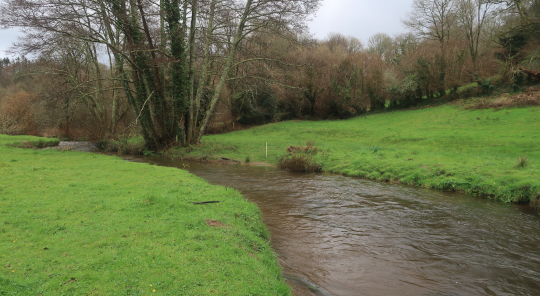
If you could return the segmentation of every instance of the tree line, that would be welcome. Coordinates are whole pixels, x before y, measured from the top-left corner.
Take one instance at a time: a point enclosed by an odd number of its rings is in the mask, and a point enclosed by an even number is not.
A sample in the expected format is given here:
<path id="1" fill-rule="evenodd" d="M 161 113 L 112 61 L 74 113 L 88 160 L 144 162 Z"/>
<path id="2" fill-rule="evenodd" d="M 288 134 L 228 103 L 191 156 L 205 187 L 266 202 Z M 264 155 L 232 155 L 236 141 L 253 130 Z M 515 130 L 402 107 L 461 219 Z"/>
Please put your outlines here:
<path id="1" fill-rule="evenodd" d="M 136 134 L 142 135 L 149 149 L 163 149 L 172 145 L 192 145 L 200 142 L 205 133 L 233 129 L 239 126 L 291 119 L 345 118 L 371 111 L 410 107 L 435 101 L 490 93 L 495 87 L 507 86 L 516 90 L 529 80 L 527 72 L 538 70 L 538 37 L 540 6 L 539 0 L 496 1 L 492 0 L 414 0 L 411 13 L 402 21 L 410 32 L 395 36 L 379 33 L 371 37 L 366 44 L 356 38 L 333 33 L 323 40 L 317 40 L 307 33 L 306 22 L 319 6 L 319 0 L 159 0 L 2 0 L 0 23 L 5 27 L 23 27 L 27 33 L 12 50 L 22 56 L 32 55 L 34 59 L 0 60 L 0 132 L 44 134 L 75 138 L 103 139 Z"/>

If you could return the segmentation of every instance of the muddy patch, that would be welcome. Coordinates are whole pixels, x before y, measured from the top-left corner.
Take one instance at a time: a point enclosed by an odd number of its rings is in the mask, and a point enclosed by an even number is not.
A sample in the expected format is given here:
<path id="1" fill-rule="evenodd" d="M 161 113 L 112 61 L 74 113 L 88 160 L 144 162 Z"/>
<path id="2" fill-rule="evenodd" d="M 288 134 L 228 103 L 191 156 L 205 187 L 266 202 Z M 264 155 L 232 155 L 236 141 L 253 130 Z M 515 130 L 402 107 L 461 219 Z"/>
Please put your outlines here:
<path id="1" fill-rule="evenodd" d="M 225 224 L 218 220 L 206 219 L 206 224 L 211 227 L 225 228 L 230 226 Z"/>

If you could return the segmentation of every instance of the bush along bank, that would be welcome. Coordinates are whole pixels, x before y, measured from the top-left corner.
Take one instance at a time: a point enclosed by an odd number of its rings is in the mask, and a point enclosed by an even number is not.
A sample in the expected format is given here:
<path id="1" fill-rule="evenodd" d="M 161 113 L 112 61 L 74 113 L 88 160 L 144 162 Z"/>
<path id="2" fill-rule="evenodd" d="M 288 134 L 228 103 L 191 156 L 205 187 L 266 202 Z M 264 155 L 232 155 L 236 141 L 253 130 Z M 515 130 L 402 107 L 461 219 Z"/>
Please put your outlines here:
<path id="1" fill-rule="evenodd" d="M 117 152 L 122 154 L 141 155 L 153 155 L 154 152 L 146 149 L 143 137 L 134 137 L 132 138 L 125 138 L 117 140 L 111 140 L 105 139 L 100 141 L 94 142 L 95 146 L 101 150 L 109 152 Z"/>
<path id="2" fill-rule="evenodd" d="M 193 149 L 189 154 L 194 157 L 205 154 L 210 150 L 228 158 L 242 160 L 249 156 L 250 162 L 269 162 L 277 165 L 280 159 L 287 154 L 286 148 L 310 141 L 320 149 L 313 159 L 326 172 L 439 189 L 459 191 L 511 203 L 530 203 L 538 206 L 540 195 L 540 142 L 540 107 L 505 109 L 462 110 L 455 106 L 446 105 L 434 108 L 391 112 L 335 121 L 289 121 L 261 126 L 247 130 L 205 137 L 203 147 Z M 268 143 L 268 159 L 266 155 L 266 143 Z"/>
<path id="3" fill-rule="evenodd" d="M 143 294 L 182 295 L 290 295 L 290 290 L 284 282 L 275 256 L 268 242 L 268 232 L 255 205 L 246 201 L 238 191 L 219 186 L 213 186 L 183 170 L 127 162 L 115 157 L 73 151 L 20 149 L 6 145 L 14 142 L 40 140 L 33 137 L 11 137 L 0 135 L 0 236 L 4 242 L 0 246 L 0 259 L 3 267 L 0 271 L 0 294 L 87 295 Z M 212 204 L 194 204 L 205 201 L 220 201 Z"/>
<path id="4" fill-rule="evenodd" d="M 287 148 L 287 154 L 279 159 L 278 163 L 278 167 L 284 169 L 295 172 L 305 172 L 307 173 L 320 172 L 323 168 L 318 164 L 314 158 L 318 152 L 318 147 L 314 146 L 313 142 L 308 141 L 306 146 L 291 146 Z"/>

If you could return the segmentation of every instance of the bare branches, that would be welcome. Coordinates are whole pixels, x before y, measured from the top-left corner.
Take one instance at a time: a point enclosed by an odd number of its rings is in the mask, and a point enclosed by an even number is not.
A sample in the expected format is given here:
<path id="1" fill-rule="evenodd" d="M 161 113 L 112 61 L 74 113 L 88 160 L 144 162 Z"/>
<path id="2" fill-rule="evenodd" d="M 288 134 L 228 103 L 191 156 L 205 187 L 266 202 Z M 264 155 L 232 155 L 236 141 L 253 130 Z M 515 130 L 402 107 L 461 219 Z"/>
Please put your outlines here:
<path id="1" fill-rule="evenodd" d="M 415 0 L 413 3 L 413 11 L 409 14 L 407 19 L 402 21 L 407 27 L 420 36 L 425 38 L 437 40 L 443 47 L 449 40 L 451 35 L 451 30 L 456 21 L 456 0 Z"/>
<path id="2" fill-rule="evenodd" d="M 97 110 L 105 110 L 101 103 L 105 92 L 117 89 L 119 84 L 123 86 L 126 99 L 132 108 L 148 146 L 154 148 L 165 147 L 180 136 L 180 141 L 199 141 L 220 97 L 220 92 L 233 75 L 235 81 L 246 75 L 231 74 L 250 63 L 266 64 L 262 67 L 287 67 L 293 65 L 273 56 L 252 51 L 246 44 L 262 31 L 288 38 L 306 28 L 306 20 L 319 6 L 320 0 L 132 0 L 2 0 L 0 24 L 5 27 L 23 27 L 29 33 L 25 41 L 19 45 L 19 49 L 51 56 L 61 56 L 60 52 L 67 50 L 76 53 L 70 59 L 70 68 L 60 70 L 68 77 L 73 91 L 78 92 L 78 97 L 95 107 L 94 114 L 98 115 Z M 110 55 L 110 70 L 115 76 L 106 79 L 111 85 L 105 86 L 99 63 L 105 51 Z M 214 86 L 213 97 L 203 111 L 205 115 L 201 120 L 198 116 L 201 96 L 205 87 Z M 77 62 L 89 67 L 76 67 Z M 80 72 L 87 72 L 82 80 Z M 215 81 L 210 86 L 206 80 Z M 192 137 L 194 130 L 198 133 L 196 137 Z M 256 75 L 247 75 L 251 77 L 263 77 Z"/>

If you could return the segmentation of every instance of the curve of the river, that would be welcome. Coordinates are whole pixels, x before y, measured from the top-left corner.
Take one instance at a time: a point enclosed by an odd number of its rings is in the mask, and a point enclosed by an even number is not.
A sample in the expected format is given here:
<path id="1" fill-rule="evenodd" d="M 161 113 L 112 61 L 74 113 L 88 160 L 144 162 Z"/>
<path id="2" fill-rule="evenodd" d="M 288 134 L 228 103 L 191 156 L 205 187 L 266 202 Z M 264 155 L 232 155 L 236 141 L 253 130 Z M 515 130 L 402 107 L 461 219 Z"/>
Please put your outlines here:
<path id="1" fill-rule="evenodd" d="M 271 167 L 191 163 L 154 158 L 125 156 L 126 160 L 187 169 L 211 183 L 236 188 L 249 200 L 256 203 L 262 211 L 264 220 L 272 235 L 272 245 L 279 257 L 286 276 L 308 285 L 321 287 L 312 294 L 343 295 L 538 295 L 540 288 L 540 216 L 527 207 L 513 206 L 465 195 L 370 181 L 328 174 L 294 174 Z"/>

